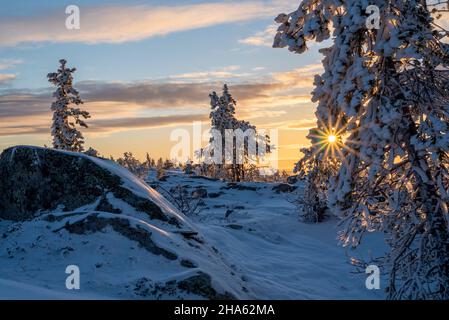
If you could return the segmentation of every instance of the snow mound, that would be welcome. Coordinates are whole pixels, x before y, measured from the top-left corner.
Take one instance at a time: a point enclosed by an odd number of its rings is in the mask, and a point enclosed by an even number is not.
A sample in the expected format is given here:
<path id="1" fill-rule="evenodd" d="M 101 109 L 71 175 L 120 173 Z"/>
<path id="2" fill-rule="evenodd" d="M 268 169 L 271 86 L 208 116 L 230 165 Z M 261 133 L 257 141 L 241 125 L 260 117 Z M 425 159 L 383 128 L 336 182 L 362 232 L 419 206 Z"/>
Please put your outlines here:
<path id="1" fill-rule="evenodd" d="M 24 298 L 38 298 L 43 291 L 45 297 L 54 294 L 65 298 L 69 295 L 76 299 L 83 299 L 92 297 L 141 299 L 199 299 L 250 298 L 251 294 L 246 289 L 239 273 L 229 266 L 219 251 L 211 245 L 190 222 L 188 218 L 174 208 L 157 192 L 123 168 L 110 161 L 92 157 L 82 154 L 35 147 L 21 146 L 5 150 L 0 157 L 0 260 L 4 280 L 0 281 L 0 298 L 15 298 L 7 292 L 13 287 L 15 292 L 26 292 Z M 80 268 L 80 289 L 71 291 L 66 288 L 66 268 L 70 264 Z"/>

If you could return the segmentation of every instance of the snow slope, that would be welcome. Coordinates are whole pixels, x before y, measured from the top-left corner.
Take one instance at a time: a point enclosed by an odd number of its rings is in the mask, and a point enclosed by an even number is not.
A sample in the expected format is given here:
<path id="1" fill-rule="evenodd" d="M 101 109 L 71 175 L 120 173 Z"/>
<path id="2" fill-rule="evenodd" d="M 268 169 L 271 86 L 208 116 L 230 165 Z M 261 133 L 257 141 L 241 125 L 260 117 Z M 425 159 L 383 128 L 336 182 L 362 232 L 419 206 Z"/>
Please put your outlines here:
<path id="1" fill-rule="evenodd" d="M 258 190 L 248 190 L 228 189 L 225 182 L 187 177 L 182 173 L 170 171 L 166 182 L 160 182 L 165 189 L 181 184 L 189 186 L 191 190 L 204 187 L 214 198 L 204 198 L 205 205 L 199 214 L 189 217 L 207 238 L 244 276 L 247 288 L 259 299 L 385 299 L 384 290 L 368 290 L 365 285 L 366 275 L 356 271 L 349 261 L 352 256 L 368 259 L 385 249 L 382 235 L 370 235 L 357 250 L 345 249 L 338 245 L 337 240 L 338 224 L 335 218 L 331 218 L 325 222 L 318 224 L 305 224 L 300 221 L 293 205 L 289 201 L 296 195 L 285 193 L 277 194 L 271 189 L 277 184 L 263 183 L 245 183 L 241 185 Z M 228 209 L 233 211 L 226 217 Z"/>
<path id="2" fill-rule="evenodd" d="M 219 297 L 247 298 L 251 296 L 242 288 L 244 283 L 239 274 L 235 273 L 223 258 L 189 222 L 187 218 L 176 210 L 161 196 L 126 170 L 110 161 L 93 158 L 83 155 L 67 152 L 57 152 L 65 156 L 81 158 L 92 161 L 120 178 L 123 187 L 131 191 L 142 199 L 148 199 L 161 208 L 164 214 L 174 219 L 166 221 L 154 218 L 147 212 L 141 211 L 124 200 L 116 197 L 112 191 L 106 194 L 109 205 L 122 213 L 98 211 L 99 197 L 95 202 L 70 211 L 65 211 L 61 208 L 48 212 L 40 212 L 37 218 L 23 222 L 0 221 L 0 263 L 1 269 L 0 298 L 17 297 L 13 292 L 24 292 L 24 298 L 41 298 L 41 292 L 33 288 L 42 288 L 44 296 L 53 292 L 63 297 L 70 292 L 76 298 L 87 298 L 94 297 L 136 299 L 183 299 Z M 65 288 L 66 270 L 67 265 L 77 265 L 81 273 L 81 290 L 72 293 Z M 33 158 L 36 151 L 36 164 L 43 154 L 54 152 L 39 148 L 27 147 L 20 147 L 21 153 L 30 151 Z M 16 149 L 12 149 L 8 155 L 11 162 L 18 161 Z"/>
<path id="3" fill-rule="evenodd" d="M 378 235 L 369 236 L 366 243 L 355 252 L 347 252 L 337 244 L 337 224 L 335 218 L 319 224 L 305 224 L 300 221 L 293 205 L 288 201 L 295 195 L 286 193 L 275 193 L 272 189 L 276 184 L 264 183 L 244 183 L 236 185 L 186 175 L 176 171 L 168 171 L 166 181 L 157 181 L 150 177 L 146 184 L 110 161 L 91 159 L 99 165 L 121 177 L 124 187 L 143 197 L 147 197 L 162 207 L 164 211 L 182 221 L 181 231 L 197 232 L 199 241 L 183 237 L 177 229 L 165 222 L 151 219 L 120 199 L 108 194 L 109 203 L 121 210 L 121 214 L 95 211 L 97 202 L 70 212 L 52 211 L 52 222 L 47 219 L 49 212 L 34 220 L 22 223 L 0 222 L 0 299 L 45 299 L 49 298 L 68 299 L 197 299 L 205 296 L 180 289 L 175 284 L 203 272 L 210 275 L 212 286 L 222 293 L 227 292 L 238 298 L 253 299 L 383 299 L 385 295 L 382 290 L 368 291 L 365 286 L 366 275 L 352 273 L 355 269 L 349 263 L 351 255 L 366 257 L 383 249 L 383 238 Z M 138 243 L 120 234 L 110 225 L 97 232 L 79 234 L 68 232 L 64 226 L 75 225 L 93 213 L 99 219 L 126 219 L 130 228 L 147 230 L 158 247 L 176 254 L 177 260 L 168 259 L 162 254 L 150 253 Z M 206 189 L 207 193 L 200 213 L 185 217 L 157 192 L 150 188 L 151 184 L 161 185 L 167 190 L 177 185 L 183 185 L 191 191 Z M 72 264 L 79 265 L 81 273 L 81 290 L 70 291 L 65 288 L 65 267 Z"/>

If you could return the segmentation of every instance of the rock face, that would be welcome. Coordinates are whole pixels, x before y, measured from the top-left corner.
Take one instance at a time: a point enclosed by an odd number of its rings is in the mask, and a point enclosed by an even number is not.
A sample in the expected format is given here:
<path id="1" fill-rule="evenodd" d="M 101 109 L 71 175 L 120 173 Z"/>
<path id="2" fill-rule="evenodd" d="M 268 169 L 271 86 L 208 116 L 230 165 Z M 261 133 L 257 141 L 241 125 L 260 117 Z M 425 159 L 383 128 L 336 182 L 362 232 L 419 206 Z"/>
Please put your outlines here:
<path id="1" fill-rule="evenodd" d="M 0 157 L 0 223 L 10 222 L 10 227 L 1 235 L 0 248 L 0 265 L 11 273 L 2 275 L 17 281 L 29 282 L 33 285 L 44 283 L 46 287 L 61 288 L 61 282 L 54 283 L 56 274 L 64 274 L 65 266 L 75 263 L 85 272 L 85 285 L 92 294 L 109 297 L 158 299 L 162 298 L 179 299 L 200 298 L 213 299 L 250 297 L 243 288 L 241 276 L 227 264 L 218 252 L 212 248 L 190 222 L 160 195 L 126 170 L 111 161 L 91 157 L 81 154 L 42 148 L 21 146 L 5 150 Z M 25 266 L 34 266 L 28 275 L 25 267 L 17 273 L 16 263 Z M 34 267 L 51 272 L 36 275 Z M 61 270 L 52 270 L 59 265 Z"/>
<path id="2" fill-rule="evenodd" d="M 51 211 L 62 205 L 64 211 L 70 211 L 91 203 L 100 197 L 104 200 L 107 193 L 111 193 L 116 197 L 145 212 L 152 218 L 168 221 L 170 220 L 157 205 L 147 199 L 138 197 L 129 190 L 123 187 L 121 179 L 117 176 L 93 162 L 91 158 L 49 149 L 25 147 L 16 147 L 5 150 L 0 157 L 0 218 L 19 221 L 33 218 L 40 211 Z M 104 201 L 98 205 L 107 206 Z M 171 223 L 177 223 L 173 219 Z"/>

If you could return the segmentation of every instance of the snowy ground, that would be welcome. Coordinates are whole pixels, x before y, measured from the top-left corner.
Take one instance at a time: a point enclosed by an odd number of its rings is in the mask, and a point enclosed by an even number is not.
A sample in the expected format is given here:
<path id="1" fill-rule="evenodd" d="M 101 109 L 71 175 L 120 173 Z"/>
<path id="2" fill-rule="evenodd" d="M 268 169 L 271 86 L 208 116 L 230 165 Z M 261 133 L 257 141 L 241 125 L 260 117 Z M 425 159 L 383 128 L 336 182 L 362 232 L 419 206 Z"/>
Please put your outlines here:
<path id="1" fill-rule="evenodd" d="M 338 225 L 335 218 L 319 224 L 305 224 L 300 221 L 294 206 L 290 201 L 297 193 L 301 193 L 300 187 L 293 193 L 276 193 L 271 189 L 278 184 L 262 183 L 245 183 L 240 184 L 252 190 L 227 189 L 227 183 L 197 178 L 191 178 L 173 171 L 168 173 L 167 181 L 161 183 L 165 189 L 181 184 L 189 186 L 192 191 L 199 187 L 207 189 L 209 196 L 204 199 L 205 205 L 200 213 L 189 217 L 211 243 L 223 253 L 228 261 L 239 268 L 245 276 L 248 288 L 259 299 L 381 299 L 386 298 L 382 290 L 367 290 L 365 286 L 366 275 L 355 272 L 354 268 L 349 262 L 351 256 L 362 257 L 367 259 L 384 248 L 382 237 L 371 235 L 357 251 L 344 249 L 337 244 Z M 373 252 L 371 248 L 378 249 Z M 215 198 L 210 198 L 211 193 Z"/>
<path id="2" fill-rule="evenodd" d="M 347 252 L 337 245 L 336 236 L 338 229 L 335 218 L 320 224 L 301 224 L 293 206 L 288 200 L 294 196 L 288 193 L 276 193 L 271 189 L 277 184 L 261 183 L 243 183 L 243 190 L 231 187 L 227 183 L 188 176 L 174 171 L 168 173 L 167 181 L 161 183 L 166 190 L 181 183 L 192 191 L 202 187 L 207 190 L 208 196 L 203 199 L 204 205 L 199 213 L 189 217 L 191 224 L 219 254 L 225 265 L 229 267 L 247 294 L 241 298 L 270 299 L 381 299 L 385 297 L 383 290 L 371 291 L 365 288 L 366 275 L 353 273 L 354 269 L 349 263 L 349 255 L 367 256 L 371 254 L 367 248 L 382 248 L 382 238 L 374 237 L 357 252 Z M 191 271 L 179 267 L 178 263 L 168 263 L 163 259 L 148 259 L 144 251 L 131 241 L 125 240 L 116 243 L 109 232 L 90 235 L 88 240 L 66 234 L 43 233 L 48 226 L 44 222 L 22 225 L 13 238 L 0 239 L 0 299 L 13 299 L 17 298 L 34 299 L 58 298 L 63 299 L 105 299 L 136 298 L 137 279 L 148 277 L 148 270 L 160 270 L 159 274 L 151 274 L 152 280 L 166 281 L 167 274 L 183 274 Z M 80 292 L 69 292 L 64 286 L 66 274 L 61 272 L 70 261 L 83 264 L 86 260 L 86 266 L 80 274 L 90 280 Z M 9 222 L 0 221 L 0 236 L 12 227 Z M 25 234 L 46 234 L 46 239 L 37 239 Z M 178 297 L 162 293 L 159 298 L 175 299 Z M 48 250 L 56 243 L 60 246 L 60 251 Z M 122 290 L 126 284 L 132 284 L 129 290 Z M 109 250 L 114 241 L 114 251 Z M 193 295 L 182 298 L 198 298 Z M 225 270 L 217 268 L 216 273 Z M 72 250 L 80 247 L 84 250 Z"/>

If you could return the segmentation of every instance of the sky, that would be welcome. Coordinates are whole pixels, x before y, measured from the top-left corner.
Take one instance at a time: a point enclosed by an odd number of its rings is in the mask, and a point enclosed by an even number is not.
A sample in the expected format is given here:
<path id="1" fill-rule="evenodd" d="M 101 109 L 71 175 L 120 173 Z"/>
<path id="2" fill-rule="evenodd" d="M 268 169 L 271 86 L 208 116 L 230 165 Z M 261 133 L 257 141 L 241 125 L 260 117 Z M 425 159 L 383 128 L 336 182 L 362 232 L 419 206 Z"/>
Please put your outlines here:
<path id="1" fill-rule="evenodd" d="M 169 139 L 173 130 L 181 128 L 191 130 L 193 121 L 201 121 L 206 132 L 209 127 L 210 100 L 209 95 L 213 90 L 219 93 L 226 82 L 237 102 L 236 115 L 240 119 L 249 121 L 260 129 L 276 129 L 278 133 L 277 148 L 280 168 L 290 170 L 301 155 L 299 149 L 309 144 L 306 135 L 315 122 L 315 104 L 310 101 L 314 75 L 321 73 L 321 55 L 318 51 L 324 44 L 313 44 L 305 54 L 300 55 L 271 47 L 276 30 L 274 19 L 279 13 L 289 13 L 297 8 L 299 1 L 276 0 L 268 1 L 173 1 L 66 0 L 12 1 L 0 0 L 0 138 L 0 150 L 15 145 L 51 145 L 50 129 L 52 93 L 55 89 L 47 80 L 46 75 L 57 70 L 59 58 L 67 59 L 69 67 L 76 67 L 75 84 L 85 102 L 81 107 L 91 114 L 87 129 L 83 129 L 87 147 L 93 147 L 103 155 L 117 157 L 129 150 L 142 160 L 147 151 L 153 158 L 168 157 L 176 142 Z M 66 29 L 66 8 L 71 4 L 80 8 L 80 30 Z"/>

